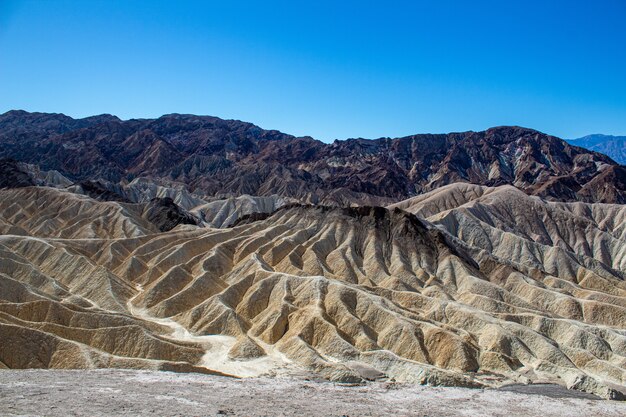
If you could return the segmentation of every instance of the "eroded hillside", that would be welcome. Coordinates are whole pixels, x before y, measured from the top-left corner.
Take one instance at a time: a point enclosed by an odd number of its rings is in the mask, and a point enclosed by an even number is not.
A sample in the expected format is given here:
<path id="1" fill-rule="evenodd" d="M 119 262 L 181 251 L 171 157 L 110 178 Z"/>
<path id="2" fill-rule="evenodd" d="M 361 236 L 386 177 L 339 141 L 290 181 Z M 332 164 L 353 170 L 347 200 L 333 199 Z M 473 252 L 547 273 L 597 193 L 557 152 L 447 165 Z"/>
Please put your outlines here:
<path id="1" fill-rule="evenodd" d="M 243 216 L 234 227 L 218 229 L 201 225 L 179 224 L 165 233 L 145 217 L 145 205 L 98 201 L 86 196 L 44 187 L 28 187 L 1 191 L 0 281 L 1 363 L 10 368 L 39 367 L 121 367 L 217 371 L 241 376 L 312 373 L 334 381 L 393 378 L 398 381 L 469 386 L 496 385 L 509 381 L 531 382 L 550 381 L 614 398 L 620 397 L 626 381 L 626 287 L 623 280 L 623 206 L 547 202 L 509 187 L 492 188 L 460 184 L 442 188 L 389 209 L 368 207 L 338 208 L 289 204 L 269 214 Z"/>

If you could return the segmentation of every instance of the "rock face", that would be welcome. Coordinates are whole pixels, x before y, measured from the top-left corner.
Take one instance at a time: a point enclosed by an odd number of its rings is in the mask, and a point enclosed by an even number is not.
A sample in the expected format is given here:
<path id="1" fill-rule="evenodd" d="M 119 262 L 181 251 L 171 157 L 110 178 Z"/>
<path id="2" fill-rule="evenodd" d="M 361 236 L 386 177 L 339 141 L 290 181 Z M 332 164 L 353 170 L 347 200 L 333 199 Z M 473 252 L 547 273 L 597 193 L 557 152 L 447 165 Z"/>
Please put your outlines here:
<path id="1" fill-rule="evenodd" d="M 21 164 L 16 161 L 11 159 L 0 159 L 0 188 L 17 188 L 35 185 L 35 183 L 27 171 L 22 168 Z"/>
<path id="2" fill-rule="evenodd" d="M 308 371 L 331 380 L 356 381 L 375 375 L 407 382 L 473 386 L 496 385 L 509 381 L 555 382 L 611 398 L 620 398 L 626 382 L 626 288 L 624 281 L 624 205 L 547 202 L 510 187 L 487 187 L 456 183 L 391 207 L 338 208 L 289 204 L 268 215 L 250 216 L 223 230 L 189 225 L 158 234 L 137 205 L 99 201 L 69 192 L 41 187 L 0 190 L 0 219 L 5 234 L 0 237 L 0 363 L 9 368 L 40 367 L 113 367 L 201 369 L 244 376 L 271 373 Z"/>
<path id="3" fill-rule="evenodd" d="M 248 123 L 211 117 L 173 114 L 161 118 L 123 121 L 108 115 L 76 120 L 60 115 L 11 111 L 0 116 L 0 156 L 40 165 L 42 169 L 54 169 L 76 182 L 100 179 L 115 182 L 142 177 L 183 184 L 197 194 L 222 197 L 246 194 L 260 196 L 277 195 L 317 204 L 352 205 L 383 205 L 459 181 L 491 186 L 511 184 L 530 194 L 557 200 L 617 203 L 626 203 L 623 170 L 615 169 L 616 163 L 604 155 L 573 146 L 555 137 L 519 127 L 497 127 L 486 131 L 430 135 L 416 135 L 402 138 L 369 140 L 353 139 L 326 144 L 308 137 L 298 138 L 275 131 L 267 131 Z M 602 192 L 596 192 L 597 186 L 590 182 L 601 176 Z"/>
<path id="4" fill-rule="evenodd" d="M 21 162 L 8 158 L 0 159 L 0 188 L 17 188 L 35 185 L 56 187 L 63 188 L 72 185 L 72 182 L 56 171 L 41 171 L 38 166 Z"/>
<path id="5" fill-rule="evenodd" d="M 189 213 L 177 206 L 171 198 L 166 197 L 164 198 L 154 198 L 145 207 L 143 215 L 148 221 L 157 226 L 158 230 L 162 232 L 171 230 L 180 224 L 193 225 L 199 225 L 199 220 Z"/>
<path id="6" fill-rule="evenodd" d="M 626 214 L 626 207 L 621 205 L 551 202 L 528 196 L 512 186 L 488 187 L 469 184 L 454 184 L 423 195 L 390 206 L 408 211 L 426 219 L 471 246 L 485 250 L 501 259 L 535 267 L 556 276 L 562 276 L 565 272 L 559 269 L 566 265 L 560 258 L 569 258 L 596 270 L 598 275 L 608 274 L 623 279 L 626 263 L 626 246 L 624 242 L 626 234 L 622 220 Z M 571 273 L 579 271 L 577 267 L 570 267 Z M 581 279 L 571 274 L 570 279 Z"/>

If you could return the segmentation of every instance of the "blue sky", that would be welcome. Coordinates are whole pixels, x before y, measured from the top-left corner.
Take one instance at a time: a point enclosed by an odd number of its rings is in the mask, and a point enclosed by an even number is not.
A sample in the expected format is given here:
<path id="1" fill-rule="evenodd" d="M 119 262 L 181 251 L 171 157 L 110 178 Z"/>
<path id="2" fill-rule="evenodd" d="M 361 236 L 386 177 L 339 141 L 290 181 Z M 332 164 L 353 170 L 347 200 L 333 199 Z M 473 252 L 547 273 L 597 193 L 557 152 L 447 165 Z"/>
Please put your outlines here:
<path id="1" fill-rule="evenodd" d="M 338 138 L 400 136 L 416 133 L 480 130 L 497 125 L 522 125 L 567 138 L 593 133 L 626 134 L 626 0 L 568 1 L 317 1 L 313 2 L 281 1 L 28 1 L 0 0 L 0 112 L 18 108 L 33 111 L 60 112 L 76 117 L 110 112 L 123 118 L 154 117 L 171 112 L 202 114 L 243 120 L 296 135 L 308 135 L 327 141 Z"/>

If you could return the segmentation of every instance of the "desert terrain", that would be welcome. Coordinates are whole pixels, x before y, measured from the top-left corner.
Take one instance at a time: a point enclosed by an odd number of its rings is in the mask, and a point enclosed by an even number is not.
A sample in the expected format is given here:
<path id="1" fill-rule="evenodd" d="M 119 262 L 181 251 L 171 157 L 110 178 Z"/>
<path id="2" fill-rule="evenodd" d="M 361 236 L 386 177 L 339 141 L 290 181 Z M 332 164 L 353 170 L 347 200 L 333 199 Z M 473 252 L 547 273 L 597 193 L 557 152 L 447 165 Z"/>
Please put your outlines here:
<path id="1" fill-rule="evenodd" d="M 626 403 L 604 401 L 592 396 L 551 387 L 539 387 L 536 391 L 543 394 L 510 391 L 420 386 L 394 383 L 338 384 L 321 381 L 281 378 L 236 379 L 204 375 L 163 372 L 100 369 L 75 371 L 61 370 L 0 371 L 0 414 L 8 416 L 44 415 L 53 417 L 72 416 L 92 417 L 150 415 L 189 416 L 245 416 L 252 417 L 275 416 L 385 416 L 446 417 L 450 416 L 502 417 L 514 415 L 532 417 L 578 415 L 582 416 L 615 417 L 623 416 L 626 411 Z"/>
<path id="2" fill-rule="evenodd" d="M 23 157 L 22 136 L 37 137 L 44 167 L 8 158 L 0 162 L 0 363 L 4 398 L 16 398 L 18 387 L 38 390 L 44 397 L 58 386 L 69 399 L 86 394 L 82 401 L 91 404 L 97 393 L 129 385 L 135 394 L 166 398 L 169 385 L 190 383 L 191 391 L 174 395 L 191 408 L 171 412 L 204 414 L 190 402 L 214 408 L 224 396 L 251 395 L 269 408 L 277 396 L 299 393 L 302 412 L 313 414 L 312 398 L 317 398 L 329 414 L 372 415 L 391 413 L 401 395 L 412 400 L 394 412 L 401 415 L 446 415 L 459 410 L 450 399 L 471 403 L 469 415 L 500 414 L 496 404 L 505 397 L 522 414 L 563 413 L 585 406 L 593 415 L 611 415 L 622 406 L 597 400 L 626 399 L 626 209 L 623 203 L 622 167 L 606 157 L 531 130 L 511 127 L 459 134 L 325 144 L 266 131 L 241 122 L 168 115 L 153 121 L 121 121 L 105 117 L 83 121 L 48 115 L 12 113 L 0 116 L 5 155 Z M 134 152 L 112 163 L 111 154 L 138 141 L 156 147 L 148 154 Z M 230 407 L 239 415 L 272 414 L 271 409 L 244 403 Z M 257 176 L 247 173 L 245 183 L 228 182 L 233 172 L 257 166 Z M 437 143 L 442 160 L 421 153 L 424 141 Z M 287 154 L 293 158 L 279 174 L 264 172 Z M 178 149 L 178 166 L 162 159 L 165 145 Z M 460 151 L 475 157 L 468 167 L 455 162 Z M 27 414 L 35 411 L 16 399 L 11 405 Z M 380 398 L 379 409 L 366 407 L 369 398 Z M 204 151 L 212 154 L 211 161 L 197 159 Z M 135 407 L 157 407 L 158 399 Z M 202 400 L 195 393 L 204 390 L 212 395 Z M 373 163 L 388 155 L 387 166 Z M 150 387 L 129 382 L 155 381 Z M 371 176 L 383 182 L 366 186 Z M 99 407 L 85 414 L 105 413 Z M 217 193 L 215 185 L 230 183 Z"/>

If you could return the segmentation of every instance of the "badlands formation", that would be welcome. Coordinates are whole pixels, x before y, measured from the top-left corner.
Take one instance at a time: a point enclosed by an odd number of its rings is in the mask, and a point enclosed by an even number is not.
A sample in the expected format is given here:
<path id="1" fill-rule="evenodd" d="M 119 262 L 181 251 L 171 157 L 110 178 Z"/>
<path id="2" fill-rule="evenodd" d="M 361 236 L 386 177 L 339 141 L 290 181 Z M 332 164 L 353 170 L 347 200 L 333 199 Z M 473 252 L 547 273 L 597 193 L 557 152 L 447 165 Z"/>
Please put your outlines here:
<path id="1" fill-rule="evenodd" d="M 113 368 L 172 371 L 242 377 L 288 377 L 352 383 L 367 381 L 489 388 L 512 384 L 551 383 L 613 399 L 626 398 L 626 170 L 608 157 L 530 129 L 502 126 L 485 131 L 321 143 L 311 138 L 298 138 L 237 121 L 189 115 L 123 121 L 109 114 L 76 120 L 63 115 L 12 111 L 0 116 L 0 368 Z"/>
<path id="2" fill-rule="evenodd" d="M 495 387 L 511 383 L 549 382 L 615 399 L 623 399 L 626 392 L 626 293 L 625 206 L 614 204 L 547 201 L 507 185 L 494 187 L 455 183 L 387 207 L 336 207 L 299 204 L 277 198 L 198 201 L 176 195 L 153 195 L 145 202 L 99 201 L 72 187 L 25 186 L 0 190 L 0 367 L 13 369 L 32 368 L 125 368 L 207 373 L 245 377 L 282 375 L 345 382 L 383 380 L 409 383 L 474 387 Z"/>

